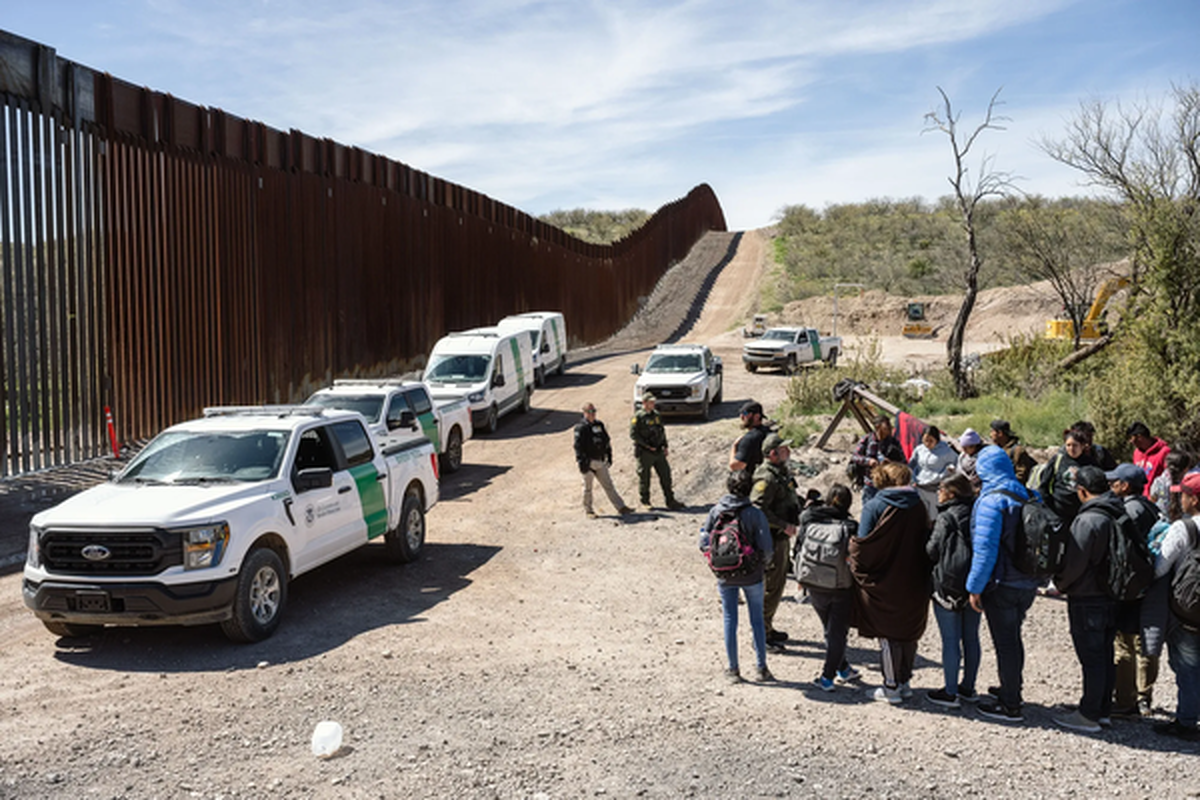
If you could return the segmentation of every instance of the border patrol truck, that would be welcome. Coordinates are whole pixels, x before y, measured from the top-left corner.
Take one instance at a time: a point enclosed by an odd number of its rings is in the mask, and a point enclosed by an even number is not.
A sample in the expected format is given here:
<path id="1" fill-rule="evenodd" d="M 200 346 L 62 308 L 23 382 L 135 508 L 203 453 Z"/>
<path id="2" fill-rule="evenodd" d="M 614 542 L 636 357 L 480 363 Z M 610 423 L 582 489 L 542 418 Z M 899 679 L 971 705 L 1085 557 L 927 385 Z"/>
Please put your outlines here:
<path id="1" fill-rule="evenodd" d="M 309 406 L 207 408 L 203 418 L 170 427 L 151 440 L 127 466 L 107 482 L 84 491 L 32 517 L 23 584 L 24 602 L 52 633 L 62 636 L 87 635 L 105 625 L 220 624 L 227 637 L 244 643 L 265 639 L 277 629 L 286 605 L 290 580 L 373 540 L 382 540 L 381 553 L 398 562 L 411 562 L 419 556 L 425 541 L 425 513 L 438 501 L 437 459 L 431 444 L 422 437 L 382 450 L 359 413 Z"/>
<path id="2" fill-rule="evenodd" d="M 471 410 L 471 419 L 474 430 L 495 433 L 500 417 L 514 410 L 529 411 L 534 389 L 534 372 L 530 340 L 527 335 L 494 327 L 484 327 L 446 335 L 435 344 L 422 377 L 437 401 L 465 397 Z"/>
<path id="3" fill-rule="evenodd" d="M 503 330 L 525 331 L 530 334 L 535 375 L 535 382 L 537 386 L 543 385 L 547 376 L 551 374 L 562 375 L 566 367 L 567 344 L 565 321 L 561 312 L 527 312 L 503 318 L 496 326 Z"/>

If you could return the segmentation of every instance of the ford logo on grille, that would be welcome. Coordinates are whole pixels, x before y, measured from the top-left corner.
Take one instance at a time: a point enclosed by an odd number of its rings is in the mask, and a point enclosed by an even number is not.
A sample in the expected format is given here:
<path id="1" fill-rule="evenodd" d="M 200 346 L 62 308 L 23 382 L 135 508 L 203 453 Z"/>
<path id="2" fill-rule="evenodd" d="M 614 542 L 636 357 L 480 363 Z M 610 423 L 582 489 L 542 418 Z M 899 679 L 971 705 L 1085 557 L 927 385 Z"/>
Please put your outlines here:
<path id="1" fill-rule="evenodd" d="M 112 554 L 110 550 L 106 546 L 95 544 L 91 544 L 82 548 L 81 553 L 84 558 L 90 561 L 102 561 L 108 559 Z"/>

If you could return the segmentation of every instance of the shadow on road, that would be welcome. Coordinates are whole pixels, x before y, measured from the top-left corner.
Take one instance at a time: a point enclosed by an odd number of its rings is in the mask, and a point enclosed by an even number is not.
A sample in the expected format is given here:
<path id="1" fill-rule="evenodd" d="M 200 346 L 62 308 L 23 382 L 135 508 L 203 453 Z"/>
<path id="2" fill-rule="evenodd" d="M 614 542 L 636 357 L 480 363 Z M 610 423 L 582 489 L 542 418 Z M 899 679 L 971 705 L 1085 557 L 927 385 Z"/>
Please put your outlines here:
<path id="1" fill-rule="evenodd" d="M 78 667 L 127 672 L 198 672 L 255 669 L 262 661 L 274 665 L 298 662 L 335 649 L 361 634 L 392 625 L 422 624 L 427 611 L 473 583 L 469 576 L 502 549 L 494 546 L 426 544 L 421 561 L 400 567 L 384 560 L 382 544 L 371 544 L 295 580 L 289 587 L 289 596 L 282 625 L 270 639 L 254 644 L 236 644 L 226 640 L 217 625 L 178 627 L 106 628 L 103 632 L 87 637 L 59 639 L 55 659 Z"/>

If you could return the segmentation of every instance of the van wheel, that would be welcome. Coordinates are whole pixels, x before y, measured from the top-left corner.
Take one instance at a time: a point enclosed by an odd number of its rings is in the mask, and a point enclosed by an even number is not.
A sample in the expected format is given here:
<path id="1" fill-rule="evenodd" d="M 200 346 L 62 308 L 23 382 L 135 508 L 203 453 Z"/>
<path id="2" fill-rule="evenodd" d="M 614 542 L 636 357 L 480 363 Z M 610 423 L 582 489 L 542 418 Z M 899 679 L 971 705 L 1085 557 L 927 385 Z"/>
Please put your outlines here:
<path id="1" fill-rule="evenodd" d="M 556 373 L 558 376 L 562 376 L 565 372 L 565 363 L 566 365 L 565 354 L 560 358 Z"/>
<path id="2" fill-rule="evenodd" d="M 830 356 L 827 363 L 829 368 L 835 368 L 837 364 L 838 356 L 839 354 L 837 349 L 833 349 L 830 354 Z"/>
<path id="3" fill-rule="evenodd" d="M 242 565 L 239 575 L 231 618 L 221 622 L 222 631 L 230 639 L 236 642 L 257 642 L 269 637 L 277 628 L 281 620 L 287 597 L 287 578 L 281 558 L 275 551 L 265 547 L 259 547 L 250 551 Z"/>
<path id="4" fill-rule="evenodd" d="M 534 376 L 535 378 L 535 385 L 539 387 L 545 385 L 545 376 L 544 372 L 542 368 L 538 368 L 535 372 Z"/>
<path id="5" fill-rule="evenodd" d="M 396 528 L 385 533 L 385 546 L 388 558 L 396 563 L 410 563 L 418 558 L 423 547 L 426 532 L 424 512 L 419 493 L 415 488 L 410 488 L 405 494 L 400 519 Z"/>
<path id="6" fill-rule="evenodd" d="M 100 633 L 103 629 L 103 625 L 97 625 L 70 623 L 53 621 L 43 621 L 43 624 L 48 631 L 56 636 L 68 638 L 78 638 Z"/>
<path id="7" fill-rule="evenodd" d="M 527 388 L 524 392 L 520 409 L 521 413 L 528 413 L 531 408 L 531 399 L 533 391 L 532 388 Z"/>
<path id="8" fill-rule="evenodd" d="M 462 450 L 463 446 L 462 433 L 459 427 L 455 426 L 450 432 L 445 453 L 440 456 L 440 463 L 442 471 L 447 474 L 455 472 L 462 466 Z"/>
<path id="9" fill-rule="evenodd" d="M 745 368 L 748 372 L 752 373 L 756 373 L 757 369 L 757 365 L 752 363 L 745 363 Z"/>
<path id="10" fill-rule="evenodd" d="M 494 434 L 498 429 L 498 413 L 496 405 L 494 403 L 488 410 L 483 428 L 485 433 Z"/>

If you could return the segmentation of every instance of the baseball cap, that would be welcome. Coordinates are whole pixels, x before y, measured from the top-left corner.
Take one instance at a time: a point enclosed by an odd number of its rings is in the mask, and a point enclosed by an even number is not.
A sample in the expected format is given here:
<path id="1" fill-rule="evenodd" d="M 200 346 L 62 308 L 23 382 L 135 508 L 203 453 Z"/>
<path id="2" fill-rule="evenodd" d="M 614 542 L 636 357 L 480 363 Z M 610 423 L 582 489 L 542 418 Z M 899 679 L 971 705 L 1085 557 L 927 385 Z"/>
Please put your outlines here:
<path id="1" fill-rule="evenodd" d="M 1135 487 L 1139 488 L 1144 487 L 1146 480 L 1146 475 L 1143 469 L 1131 463 L 1120 463 L 1114 470 L 1105 472 L 1106 479 L 1111 482 L 1119 480 L 1130 484 Z"/>
<path id="2" fill-rule="evenodd" d="M 652 401 L 656 401 L 656 396 L 651 392 L 648 391 L 643 393 L 641 399 L 643 402 Z"/>
<path id="3" fill-rule="evenodd" d="M 757 401 L 750 400 L 743 404 L 739 412 L 741 416 L 756 414 L 763 415 L 763 406 Z"/>
<path id="4" fill-rule="evenodd" d="M 1170 491 L 1184 493 L 1196 496 L 1200 496 L 1200 473 L 1196 472 L 1191 472 L 1184 475 L 1179 484 L 1170 487 Z"/>
<path id="5" fill-rule="evenodd" d="M 783 446 L 790 446 L 793 441 L 783 439 L 778 433 L 772 432 L 765 437 L 762 447 L 762 453 L 764 456 L 771 451 Z"/>
<path id="6" fill-rule="evenodd" d="M 1089 465 L 1079 468 L 1076 477 L 1076 483 L 1090 494 L 1097 495 L 1103 494 L 1109 490 L 1109 483 L 1104 471 L 1097 467 Z"/>
<path id="7" fill-rule="evenodd" d="M 967 428 L 959 438 L 959 444 L 962 446 L 970 446 L 982 444 L 982 440 L 979 434 L 973 429 Z"/>

